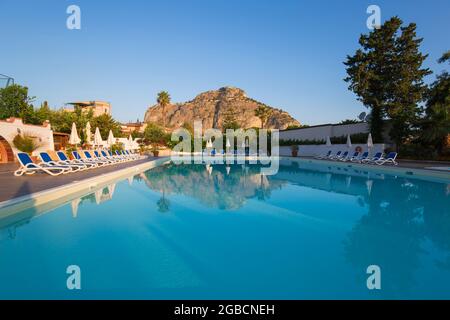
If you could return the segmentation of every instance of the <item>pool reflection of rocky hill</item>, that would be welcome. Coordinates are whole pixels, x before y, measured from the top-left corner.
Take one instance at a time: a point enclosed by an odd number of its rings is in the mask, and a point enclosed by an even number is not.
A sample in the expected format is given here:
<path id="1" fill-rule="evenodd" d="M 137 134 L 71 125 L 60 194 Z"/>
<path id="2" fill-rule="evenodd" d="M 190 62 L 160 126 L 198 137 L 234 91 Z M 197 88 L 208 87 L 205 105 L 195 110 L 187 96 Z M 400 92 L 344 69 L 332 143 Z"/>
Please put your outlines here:
<path id="1" fill-rule="evenodd" d="M 246 199 L 253 198 L 264 199 L 270 197 L 271 190 L 279 189 L 284 185 L 283 181 L 277 180 L 269 180 L 269 177 L 260 174 L 260 166 L 247 166 L 235 165 L 227 167 L 223 165 L 212 166 L 198 165 L 182 166 L 170 165 L 163 167 L 159 167 L 141 174 L 139 178 L 145 181 L 146 185 L 151 189 L 161 193 L 165 196 L 169 196 L 173 194 L 179 194 L 195 198 L 205 205 L 212 207 L 229 210 L 233 210 L 241 208 L 245 203 Z"/>

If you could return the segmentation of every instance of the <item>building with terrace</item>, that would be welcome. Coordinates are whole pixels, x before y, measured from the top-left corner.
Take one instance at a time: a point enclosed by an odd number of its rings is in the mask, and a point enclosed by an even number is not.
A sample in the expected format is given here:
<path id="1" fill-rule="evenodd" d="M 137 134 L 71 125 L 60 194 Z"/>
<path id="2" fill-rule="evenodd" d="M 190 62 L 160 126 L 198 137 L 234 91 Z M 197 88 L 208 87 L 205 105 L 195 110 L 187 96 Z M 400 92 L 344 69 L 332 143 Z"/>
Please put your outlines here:
<path id="1" fill-rule="evenodd" d="M 98 116 L 105 114 L 111 115 L 112 113 L 112 108 L 110 103 L 108 102 L 94 100 L 96 101 L 80 101 L 70 102 L 66 104 L 70 106 L 71 107 L 65 109 L 66 111 L 73 112 L 76 107 L 78 107 L 87 112 L 92 110 L 95 117 Z"/>

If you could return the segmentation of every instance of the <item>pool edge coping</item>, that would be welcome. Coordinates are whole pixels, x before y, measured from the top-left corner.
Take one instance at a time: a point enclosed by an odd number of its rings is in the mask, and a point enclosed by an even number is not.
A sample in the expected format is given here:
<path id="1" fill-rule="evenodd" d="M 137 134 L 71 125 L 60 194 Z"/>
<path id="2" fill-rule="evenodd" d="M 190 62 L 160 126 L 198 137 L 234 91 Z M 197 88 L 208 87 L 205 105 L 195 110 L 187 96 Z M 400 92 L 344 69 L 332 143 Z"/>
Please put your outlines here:
<path id="1" fill-rule="evenodd" d="M 279 158 L 296 162 L 306 162 L 318 164 L 339 166 L 347 168 L 357 168 L 361 170 L 370 171 L 380 173 L 385 173 L 391 175 L 399 176 L 409 178 L 425 179 L 426 178 L 433 179 L 450 180 L 450 173 L 443 171 L 434 170 L 417 168 L 401 167 L 389 165 L 390 166 L 385 165 L 377 166 L 369 164 L 364 164 L 352 162 L 343 162 L 337 161 L 316 159 L 312 158 L 291 157 L 283 156 Z"/>

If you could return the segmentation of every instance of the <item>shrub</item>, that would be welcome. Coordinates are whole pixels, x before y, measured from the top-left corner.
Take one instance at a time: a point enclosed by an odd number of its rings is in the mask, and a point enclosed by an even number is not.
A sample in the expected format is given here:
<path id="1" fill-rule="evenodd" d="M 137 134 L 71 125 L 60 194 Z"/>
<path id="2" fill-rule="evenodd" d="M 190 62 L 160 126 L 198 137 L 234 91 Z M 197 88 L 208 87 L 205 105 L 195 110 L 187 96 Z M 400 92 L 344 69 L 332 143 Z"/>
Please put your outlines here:
<path id="1" fill-rule="evenodd" d="M 112 145 L 111 146 L 111 152 L 115 153 L 117 151 L 121 151 L 125 148 L 124 147 L 123 143 L 116 143 Z"/>
<path id="2" fill-rule="evenodd" d="M 34 151 L 39 148 L 40 144 L 36 142 L 34 137 L 27 133 L 22 133 L 24 134 L 18 134 L 14 137 L 13 142 L 14 146 L 19 150 L 22 152 L 26 152 L 26 153 L 30 154 Z"/>
<path id="3" fill-rule="evenodd" d="M 77 151 L 77 149 L 75 145 L 67 145 L 65 149 L 66 154 L 72 155 L 71 154 L 73 153 L 71 152 Z"/>
<path id="4" fill-rule="evenodd" d="M 409 144 L 405 144 L 400 146 L 398 151 L 399 155 L 399 158 L 407 159 L 426 160 L 438 160 L 438 153 L 436 149 L 432 147 L 414 143 Z M 388 151 L 395 151 L 393 150 L 385 150 Z"/>

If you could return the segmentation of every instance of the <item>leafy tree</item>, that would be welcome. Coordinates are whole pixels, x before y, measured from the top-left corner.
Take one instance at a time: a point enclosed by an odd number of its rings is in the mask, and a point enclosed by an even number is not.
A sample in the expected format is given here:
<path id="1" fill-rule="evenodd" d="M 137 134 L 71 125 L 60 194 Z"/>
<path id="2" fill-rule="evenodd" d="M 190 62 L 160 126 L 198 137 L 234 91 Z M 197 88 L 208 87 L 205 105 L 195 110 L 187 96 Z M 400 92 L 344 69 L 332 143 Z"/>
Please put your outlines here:
<path id="1" fill-rule="evenodd" d="M 421 125 L 422 133 L 420 139 L 424 142 L 432 146 L 441 154 L 447 143 L 447 138 L 450 132 L 450 74 L 446 71 L 437 76 L 436 81 L 431 84 L 428 91 L 427 96 L 425 115 Z M 438 61 L 439 63 L 450 62 L 450 51 L 447 51 Z"/>
<path id="2" fill-rule="evenodd" d="M 132 138 L 135 139 L 137 138 L 140 139 L 144 137 L 144 134 L 142 132 L 135 130 L 134 129 L 131 133 Z"/>
<path id="3" fill-rule="evenodd" d="M 166 128 L 166 108 L 170 103 L 170 96 L 168 92 L 166 91 L 162 91 L 158 93 L 157 98 L 157 103 L 161 106 L 162 110 L 163 120 L 163 128 Z"/>
<path id="4" fill-rule="evenodd" d="M 108 135 L 109 128 L 106 135 L 102 127 L 104 125 L 102 121 L 94 122 L 93 111 L 91 110 L 87 112 L 76 106 L 73 112 L 69 112 L 63 109 L 55 110 L 50 110 L 50 122 L 54 131 L 66 133 L 71 133 L 72 122 L 76 124 L 79 136 L 82 144 L 86 141 L 86 138 L 84 129 L 89 121 L 94 131 L 96 125 L 98 125 L 103 137 Z M 113 130 L 117 133 L 117 129 Z M 39 110 L 35 111 L 39 113 Z M 44 111 L 41 112 L 45 113 Z"/>
<path id="5" fill-rule="evenodd" d="M 443 63 L 447 61 L 449 61 L 450 63 L 450 50 L 446 51 L 443 55 L 438 61 L 439 63 Z"/>
<path id="6" fill-rule="evenodd" d="M 428 55 L 423 55 L 419 50 L 419 46 L 423 39 L 416 36 L 416 24 L 410 24 L 401 28 L 401 34 L 396 40 L 395 72 L 394 75 L 393 98 L 387 109 L 387 114 L 392 120 L 392 127 L 389 133 L 391 138 L 395 141 L 397 148 L 405 142 L 412 132 L 411 128 L 417 124 L 421 111 L 421 109 L 418 104 L 425 99 L 427 87 L 423 82 L 423 78 L 432 72 L 428 69 L 421 66 Z"/>
<path id="7" fill-rule="evenodd" d="M 111 115 L 107 114 L 102 114 L 102 115 L 95 117 L 90 121 L 91 125 L 91 127 L 95 129 L 97 127 L 98 127 L 103 138 L 104 138 L 108 137 L 110 129 L 112 131 L 115 137 L 120 137 L 122 136 L 121 127 L 119 123 L 115 120 L 113 119 Z M 87 121 L 82 125 L 80 127 L 84 128 L 86 125 Z M 78 119 L 82 118 L 82 115 L 78 115 L 81 117 Z"/>
<path id="8" fill-rule="evenodd" d="M 344 80 L 349 83 L 349 90 L 353 91 L 364 105 L 372 110 L 369 122 L 371 127 L 371 132 L 375 141 L 382 141 L 383 119 L 387 117 L 393 119 L 393 127 L 390 134 L 398 146 L 406 139 L 411 129 L 412 124 L 416 121 L 420 110 L 417 105 L 423 98 L 425 87 L 422 78 L 431 72 L 427 69 L 420 68 L 427 56 L 420 53 L 419 48 L 422 39 L 416 37 L 416 25 L 412 23 L 402 28 L 402 20 L 396 16 L 387 21 L 379 28 L 366 35 L 361 35 L 359 41 L 361 48 L 357 50 L 353 56 L 347 56 L 345 63 L 348 76 Z"/>
<path id="9" fill-rule="evenodd" d="M 272 109 L 266 106 L 262 105 L 259 105 L 255 110 L 255 116 L 259 118 L 261 122 L 261 129 L 263 129 L 268 119 L 271 115 L 272 113 Z"/>
<path id="10" fill-rule="evenodd" d="M 53 111 L 52 111 L 49 119 L 51 123 L 52 127 L 53 130 L 59 132 L 66 133 L 70 133 L 71 131 L 72 124 L 74 121 L 77 125 L 77 128 L 80 129 L 80 121 L 77 121 L 77 114 L 73 112 L 68 112 L 62 109 L 59 110 Z"/>
<path id="11" fill-rule="evenodd" d="M 28 89 L 29 88 L 15 84 L 9 86 L 5 88 L 0 88 L 0 119 L 5 119 L 11 117 L 18 117 L 23 118 L 25 122 L 27 118 L 33 112 L 33 108 L 32 103 L 34 101 L 34 97 L 30 97 L 28 94 Z"/>
<path id="12" fill-rule="evenodd" d="M 168 140 L 168 136 L 163 129 L 163 128 L 154 123 L 148 123 L 148 124 L 144 132 L 144 143 L 148 144 L 152 144 L 154 146 L 166 145 Z"/>
<path id="13" fill-rule="evenodd" d="M 41 105 L 35 112 L 36 116 L 40 121 L 41 123 L 47 120 L 50 120 L 51 118 L 52 111 L 49 106 L 47 101 L 44 101 Z"/>
<path id="14" fill-rule="evenodd" d="M 21 117 L 25 123 L 31 124 L 40 125 L 45 121 L 51 119 L 52 111 L 49 106 L 47 101 L 44 101 L 38 109 L 28 108 L 26 112 L 22 113 Z"/>

